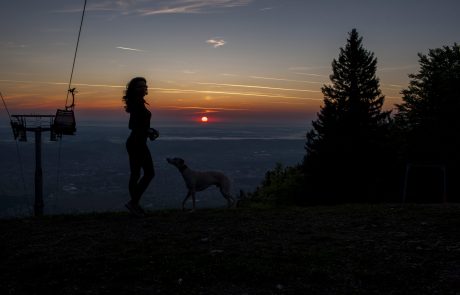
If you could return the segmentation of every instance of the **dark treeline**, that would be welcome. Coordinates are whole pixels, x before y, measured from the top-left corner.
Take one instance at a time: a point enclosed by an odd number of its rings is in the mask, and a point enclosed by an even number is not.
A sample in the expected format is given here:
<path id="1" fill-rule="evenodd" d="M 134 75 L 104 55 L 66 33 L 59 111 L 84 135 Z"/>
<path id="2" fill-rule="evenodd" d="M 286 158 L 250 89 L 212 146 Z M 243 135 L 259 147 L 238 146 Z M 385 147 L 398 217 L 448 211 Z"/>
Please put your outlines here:
<path id="1" fill-rule="evenodd" d="M 267 173 L 261 185 L 250 196 L 252 201 L 265 203 L 305 205 L 363 202 L 369 203 L 406 201 L 411 202 L 458 202 L 460 194 L 459 168 L 460 156 L 460 64 L 460 48 L 458 44 L 430 50 L 427 55 L 419 53 L 420 71 L 416 74 L 410 74 L 410 85 L 402 91 L 402 103 L 395 106 L 395 113 L 382 110 L 384 100 L 376 74 L 377 60 L 373 53 L 364 48 L 357 30 L 353 28 L 344 48 L 340 48 L 339 57 L 332 62 L 331 84 L 322 86 L 324 102 L 310 131 L 306 134 L 305 155 L 298 165 L 289 168 L 279 165 Z"/>

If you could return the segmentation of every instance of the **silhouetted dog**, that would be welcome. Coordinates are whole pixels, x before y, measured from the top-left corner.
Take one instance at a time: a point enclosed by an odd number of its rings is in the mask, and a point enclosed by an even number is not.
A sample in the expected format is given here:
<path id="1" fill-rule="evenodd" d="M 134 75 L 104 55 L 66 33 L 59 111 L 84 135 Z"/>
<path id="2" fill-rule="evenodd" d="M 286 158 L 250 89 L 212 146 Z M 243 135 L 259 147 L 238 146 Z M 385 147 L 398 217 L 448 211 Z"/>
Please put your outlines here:
<path id="1" fill-rule="evenodd" d="M 184 160 L 176 157 L 177 158 L 168 158 L 166 159 L 168 163 L 173 165 L 179 170 L 183 177 L 188 190 L 187 194 L 185 198 L 182 203 L 182 210 L 185 210 L 185 204 L 189 197 L 192 196 L 193 206 L 193 211 L 195 208 L 195 193 L 204 190 L 213 185 L 216 185 L 220 190 L 223 196 L 227 201 L 228 208 L 232 207 L 235 202 L 234 198 L 231 196 L 230 191 L 231 182 L 227 176 L 221 172 L 215 171 L 195 171 L 191 169 L 186 165 Z"/>

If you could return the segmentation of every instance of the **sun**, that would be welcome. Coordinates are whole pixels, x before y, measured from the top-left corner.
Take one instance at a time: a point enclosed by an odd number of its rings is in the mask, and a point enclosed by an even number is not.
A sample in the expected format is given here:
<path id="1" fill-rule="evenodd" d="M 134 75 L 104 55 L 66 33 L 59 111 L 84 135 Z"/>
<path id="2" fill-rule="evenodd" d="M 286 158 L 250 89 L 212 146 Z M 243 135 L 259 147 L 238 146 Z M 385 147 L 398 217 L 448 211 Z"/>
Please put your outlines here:
<path id="1" fill-rule="evenodd" d="M 204 116 L 202 117 L 201 118 L 201 122 L 205 123 L 208 122 L 208 117 Z"/>

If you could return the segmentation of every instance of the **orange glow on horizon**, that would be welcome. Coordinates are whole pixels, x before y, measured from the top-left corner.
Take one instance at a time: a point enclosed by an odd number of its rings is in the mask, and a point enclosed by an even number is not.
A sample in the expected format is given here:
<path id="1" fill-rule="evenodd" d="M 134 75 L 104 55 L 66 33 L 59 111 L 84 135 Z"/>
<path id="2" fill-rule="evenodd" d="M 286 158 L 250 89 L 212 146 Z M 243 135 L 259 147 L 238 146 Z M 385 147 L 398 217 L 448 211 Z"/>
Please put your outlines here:
<path id="1" fill-rule="evenodd" d="M 276 117 L 291 118 L 298 118 L 318 111 L 322 102 L 320 94 L 314 94 L 306 96 L 290 93 L 285 89 L 281 91 L 272 87 L 259 86 L 259 90 L 244 91 L 246 87 L 239 89 L 234 89 L 230 86 L 219 85 L 218 90 L 214 84 L 195 84 L 191 86 L 173 88 L 166 84 L 159 83 L 150 89 L 146 101 L 150 104 L 146 106 L 152 111 L 156 120 L 194 121 L 203 124 L 230 122 L 234 123 L 247 120 L 253 121 L 264 120 L 271 120 Z M 58 108 L 62 108 L 66 101 L 66 85 L 62 82 L 57 82 L 0 80 L 0 85 L 6 101 L 14 113 L 26 112 L 35 113 L 53 113 Z M 78 118 L 121 118 L 125 120 L 127 115 L 122 99 L 124 86 L 119 83 L 73 83 L 77 88 L 77 93 L 75 97 L 75 111 Z M 245 86 L 241 84 L 230 84 L 234 86 Z"/>

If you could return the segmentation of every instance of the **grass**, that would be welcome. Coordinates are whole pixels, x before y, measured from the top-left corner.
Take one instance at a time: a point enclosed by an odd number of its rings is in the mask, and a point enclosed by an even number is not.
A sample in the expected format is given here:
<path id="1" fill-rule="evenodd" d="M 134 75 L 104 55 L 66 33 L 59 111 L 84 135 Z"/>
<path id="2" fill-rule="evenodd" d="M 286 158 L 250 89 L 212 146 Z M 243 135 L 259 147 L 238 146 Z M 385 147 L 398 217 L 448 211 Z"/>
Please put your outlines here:
<path id="1" fill-rule="evenodd" d="M 460 294 L 460 206 L 456 205 L 342 205 L 344 206 L 271 209 L 241 209 L 231 210 L 209 209 L 188 213 L 177 211 L 151 211 L 144 219 L 133 218 L 125 212 L 53 216 L 34 218 L 0 220 L 0 294 Z"/>

